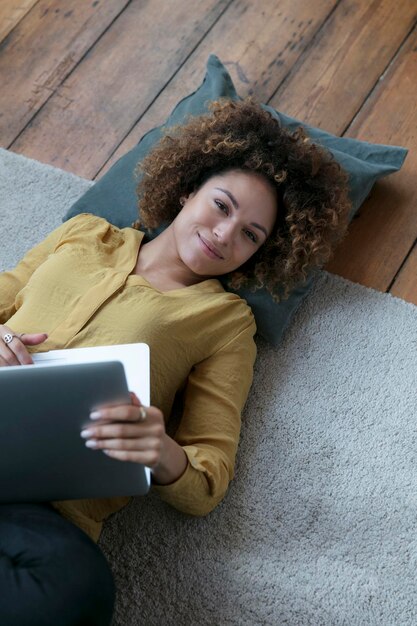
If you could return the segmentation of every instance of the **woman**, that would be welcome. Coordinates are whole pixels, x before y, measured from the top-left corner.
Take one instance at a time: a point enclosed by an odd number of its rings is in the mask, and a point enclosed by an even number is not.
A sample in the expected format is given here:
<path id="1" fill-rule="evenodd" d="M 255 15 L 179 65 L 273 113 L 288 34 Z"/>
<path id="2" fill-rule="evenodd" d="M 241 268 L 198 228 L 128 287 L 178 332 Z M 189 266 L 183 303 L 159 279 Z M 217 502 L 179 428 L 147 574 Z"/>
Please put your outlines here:
<path id="1" fill-rule="evenodd" d="M 254 339 L 256 328 L 251 310 L 239 296 L 224 291 L 216 277 L 228 275 L 231 286 L 251 285 L 256 289 L 264 285 L 277 300 L 280 285 L 284 286 L 283 298 L 314 267 L 324 264 L 346 230 L 349 206 L 345 176 L 329 154 L 311 144 L 301 131 L 291 135 L 271 116 L 251 101 L 214 103 L 212 112 L 168 133 L 141 165 L 143 177 L 139 187 L 142 226 L 149 229 L 168 223 L 167 229 L 146 244 L 141 230 L 119 229 L 92 215 L 79 215 L 61 226 L 25 256 L 16 269 L 0 276 L 0 366 L 31 363 L 30 351 L 143 341 L 151 346 L 152 407 L 144 407 L 132 393 L 132 404 L 103 409 L 91 415 L 91 425 L 80 434 L 90 449 L 122 461 L 127 460 L 145 464 L 152 469 L 152 483 L 163 499 L 185 513 L 204 516 L 221 501 L 231 480 L 240 430 L 240 415 L 250 387 L 256 350 Z M 107 624 L 111 617 L 113 599 L 112 578 L 100 552 L 85 533 L 97 542 L 104 518 L 127 503 L 128 498 L 114 498 L 0 507 L 0 525 L 11 541 L 27 549 L 27 534 L 55 542 L 52 550 L 44 545 L 38 555 L 41 570 L 26 575 L 19 608 L 16 599 L 16 563 L 2 564 L 3 588 L 11 589 L 0 612 L 12 624 Z M 184 391 L 183 413 L 176 434 L 170 438 L 165 427 L 177 391 Z M 46 595 L 41 603 L 39 581 Z M 34 607 L 40 607 L 41 615 L 34 617 Z M 79 579 L 81 561 L 83 578 Z"/>

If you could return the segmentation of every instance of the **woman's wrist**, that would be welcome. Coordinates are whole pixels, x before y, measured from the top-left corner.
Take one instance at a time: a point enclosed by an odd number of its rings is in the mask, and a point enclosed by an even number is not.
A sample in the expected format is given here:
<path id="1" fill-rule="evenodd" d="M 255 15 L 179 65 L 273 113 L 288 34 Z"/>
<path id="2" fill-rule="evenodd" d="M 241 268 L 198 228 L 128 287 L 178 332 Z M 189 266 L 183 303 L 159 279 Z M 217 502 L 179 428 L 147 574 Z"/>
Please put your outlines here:
<path id="1" fill-rule="evenodd" d="M 167 485 L 172 483 L 179 479 L 185 471 L 188 464 L 188 459 L 186 454 L 182 447 L 166 434 L 164 434 L 161 456 L 159 463 L 152 468 L 152 483 L 159 485 Z"/>

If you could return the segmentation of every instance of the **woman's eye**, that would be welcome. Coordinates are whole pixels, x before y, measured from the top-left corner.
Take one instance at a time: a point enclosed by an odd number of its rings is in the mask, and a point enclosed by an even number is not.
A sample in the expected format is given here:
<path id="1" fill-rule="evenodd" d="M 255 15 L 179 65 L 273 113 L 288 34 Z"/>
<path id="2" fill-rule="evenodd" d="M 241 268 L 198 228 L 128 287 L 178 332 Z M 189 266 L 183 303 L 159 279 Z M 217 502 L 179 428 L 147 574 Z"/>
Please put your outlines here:
<path id="1" fill-rule="evenodd" d="M 257 243 L 257 238 L 255 234 L 252 231 L 248 230 L 243 231 L 245 232 L 246 236 L 247 236 L 255 243 Z"/>
<path id="2" fill-rule="evenodd" d="M 227 214 L 228 214 L 228 209 L 227 205 L 226 205 L 222 202 L 218 200 L 215 200 L 215 202 L 219 209 L 223 212 Z"/>

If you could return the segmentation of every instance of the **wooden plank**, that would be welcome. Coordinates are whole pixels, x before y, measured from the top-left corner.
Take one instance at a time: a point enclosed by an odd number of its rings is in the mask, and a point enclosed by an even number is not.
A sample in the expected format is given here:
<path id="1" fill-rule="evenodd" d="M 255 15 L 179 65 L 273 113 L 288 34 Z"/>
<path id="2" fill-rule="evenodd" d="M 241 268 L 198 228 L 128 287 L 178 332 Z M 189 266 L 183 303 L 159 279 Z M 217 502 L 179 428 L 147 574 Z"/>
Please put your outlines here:
<path id="1" fill-rule="evenodd" d="M 188 2 L 175 3 L 164 0 L 154 0 L 147 2 L 136 0 L 130 4 L 52 97 L 30 125 L 12 146 L 12 150 L 71 171 L 87 178 L 92 177 L 130 129 L 139 115 L 148 107 L 159 91 L 183 62 L 220 15 L 230 0 L 200 0 L 193 2 L 192 11 Z"/>
<path id="2" fill-rule="evenodd" d="M 346 135 L 368 141 L 407 146 L 410 151 L 401 171 L 376 185 L 370 198 L 352 224 L 348 235 L 338 248 L 333 259 L 325 268 L 329 271 L 341 275 L 346 278 L 381 291 L 387 291 L 403 261 L 412 247 L 417 237 L 417 187 L 415 183 L 415 173 L 417 169 L 417 109 L 415 105 L 417 98 L 417 26 L 407 39 L 396 58 L 348 130 Z M 407 292 L 402 293 L 400 283 L 395 286 L 396 295 L 406 298 Z M 414 264 L 414 275 L 417 275 L 417 266 Z M 416 259 L 413 254 L 409 263 Z"/>
<path id="3" fill-rule="evenodd" d="M 409 256 L 400 270 L 389 292 L 394 296 L 399 297 L 413 304 L 417 305 L 417 244 L 415 244 Z"/>
<path id="4" fill-rule="evenodd" d="M 19 22 L 39 0 L 19 0 L 18 4 L 15 0 L 2 0 L 0 4 L 0 42 L 4 40 L 7 36 Z"/>
<path id="5" fill-rule="evenodd" d="M 130 0 L 114 0 L 110 2 L 75 0 L 66 0 L 65 5 L 58 0 L 40 0 L 12 32 L 0 49 L 0 79 L 1 83 L 0 98 L 0 142 L 3 147 L 8 147 L 15 138 L 73 68 L 84 54 Z"/>
<path id="6" fill-rule="evenodd" d="M 215 52 L 229 70 L 239 93 L 243 96 L 253 93 L 262 101 L 268 99 L 311 41 L 323 22 L 336 4 L 336 0 L 317 0 L 313 3 L 307 3 L 303 0 L 264 0 L 260 4 L 249 0 L 235 0 L 169 84 L 124 140 L 100 173 L 100 176 L 123 154 L 136 144 L 142 135 L 151 128 L 164 122 L 178 100 L 195 90 L 203 79 L 206 60 L 211 52 Z"/>
<path id="7" fill-rule="evenodd" d="M 270 104 L 294 117 L 338 135 L 342 134 L 412 28 L 417 18 L 417 0 L 404 0 L 394 5 L 393 0 L 374 0 L 366 3 L 361 0 L 342 0 L 314 41 L 314 45 L 305 51 L 297 66 L 273 97 Z"/>

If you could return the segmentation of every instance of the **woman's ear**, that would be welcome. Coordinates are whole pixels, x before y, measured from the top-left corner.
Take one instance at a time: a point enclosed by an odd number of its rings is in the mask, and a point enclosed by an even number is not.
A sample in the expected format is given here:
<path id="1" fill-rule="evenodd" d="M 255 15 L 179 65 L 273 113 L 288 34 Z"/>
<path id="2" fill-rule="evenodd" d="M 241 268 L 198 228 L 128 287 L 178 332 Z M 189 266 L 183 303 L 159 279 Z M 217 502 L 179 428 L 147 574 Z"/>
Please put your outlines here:
<path id="1" fill-rule="evenodd" d="M 181 206 L 184 206 L 189 199 L 193 198 L 196 192 L 194 191 L 190 193 L 190 194 L 186 196 L 184 195 L 180 197 L 180 202 Z"/>

